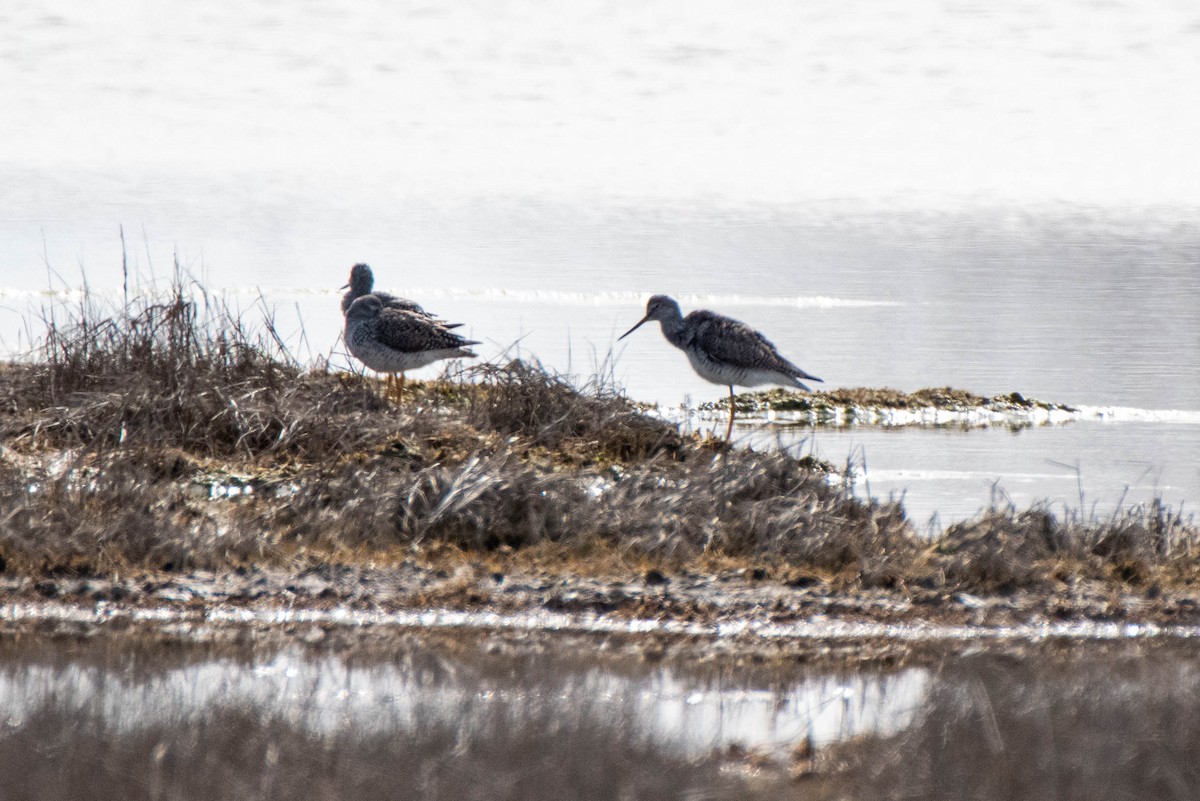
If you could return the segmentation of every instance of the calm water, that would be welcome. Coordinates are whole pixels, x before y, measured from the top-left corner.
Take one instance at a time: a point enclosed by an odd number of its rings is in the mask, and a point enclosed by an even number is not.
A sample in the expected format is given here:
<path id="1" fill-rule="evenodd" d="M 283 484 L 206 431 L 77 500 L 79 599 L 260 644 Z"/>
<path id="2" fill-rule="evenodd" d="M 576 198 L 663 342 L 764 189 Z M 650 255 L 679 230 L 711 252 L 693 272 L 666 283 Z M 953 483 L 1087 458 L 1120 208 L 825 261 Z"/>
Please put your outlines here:
<path id="1" fill-rule="evenodd" d="M 749 679 L 745 671 L 714 669 L 704 676 L 619 659 L 602 668 L 573 648 L 516 650 L 503 656 L 475 653 L 470 645 L 451 650 L 402 642 L 386 657 L 311 652 L 300 647 L 259 654 L 244 652 L 209 658 L 201 649 L 173 648 L 161 653 L 106 653 L 80 646 L 35 650 L 0 662 L 0 705 L 8 727 L 18 726 L 48 704 L 77 716 L 98 716 L 117 733 L 201 719 L 224 706 L 256 711 L 264 720 L 284 713 L 312 735 L 329 736 L 343 729 L 381 733 L 455 723 L 469 730 L 500 707 L 518 719 L 535 717 L 549 706 L 560 720 L 589 715 L 630 728 L 631 740 L 643 733 L 678 753 L 696 757 L 733 744 L 785 753 L 808 737 L 818 746 L 870 733 L 889 734 L 911 721 L 930 678 L 923 668 L 890 673 L 811 671 Z M 597 643 L 575 644 L 587 652 Z"/>
<path id="2" fill-rule="evenodd" d="M 615 345 L 654 291 L 747 319 L 828 386 L 956 386 L 985 394 L 1015 391 L 1067 404 L 1200 411 L 1200 165 L 1200 116 L 1178 100 L 1200 90 L 1200 14 L 1189 4 L 1060 3 L 1052 7 L 874 3 L 848 10 L 838 3 L 725 5 L 662 0 L 626 7 L 584 2 L 550 12 L 532 3 L 360 4 L 343 10 L 259 0 L 194 6 L 17 2 L 0 9 L 0 144 L 0 343 L 11 352 L 27 346 L 30 307 L 56 301 L 37 293 L 88 284 L 118 297 L 123 224 L 132 270 L 144 280 L 168 275 L 174 256 L 211 287 L 250 309 L 261 292 L 302 355 L 340 354 L 336 290 L 355 260 L 374 264 L 380 286 L 409 295 L 466 327 L 488 358 L 519 354 L 580 375 L 608 369 L 633 397 L 670 406 L 720 397 L 651 328 Z M 1106 508 L 1160 494 L 1170 503 L 1200 501 L 1200 424 L 1158 422 L 1004 432 L 785 432 L 785 443 L 839 462 L 865 459 L 872 493 L 905 493 L 915 519 L 957 519 L 988 504 L 995 484 L 1020 503 L 1042 498 Z M 770 441 L 775 434 L 743 431 L 746 441 Z"/>
<path id="3" fill-rule="evenodd" d="M 419 638 L 396 632 L 365 647 L 342 641 L 336 647 L 266 646 L 233 640 L 203 644 L 121 638 L 99 630 L 84 638 L 6 637 L 0 650 L 0 759 L 10 797 L 287 798 L 318 791 L 322 798 L 429 798 L 492 797 L 714 798 L 780 797 L 718 782 L 713 756 L 739 747 L 782 763 L 806 740 L 818 747 L 851 740 L 872 749 L 852 775 L 874 785 L 861 797 L 878 797 L 897 783 L 930 785 L 906 797 L 963 797 L 931 793 L 964 780 L 981 786 L 971 798 L 1008 798 L 1014 782 L 1059 786 L 1088 787 L 1073 798 L 1192 797 L 1197 781 L 1194 750 L 1200 724 L 1194 651 L 1180 645 L 1083 642 L 997 656 L 987 652 L 945 657 L 934 667 L 885 671 L 820 669 L 793 662 L 746 664 L 729 656 L 647 662 L 597 639 L 533 643 Z M 1157 782 L 1171 784 L 1174 795 L 1130 791 Z M 647 792 L 645 774 L 662 774 L 666 786 Z M 532 777 L 539 786 L 523 792 L 512 784 Z"/>

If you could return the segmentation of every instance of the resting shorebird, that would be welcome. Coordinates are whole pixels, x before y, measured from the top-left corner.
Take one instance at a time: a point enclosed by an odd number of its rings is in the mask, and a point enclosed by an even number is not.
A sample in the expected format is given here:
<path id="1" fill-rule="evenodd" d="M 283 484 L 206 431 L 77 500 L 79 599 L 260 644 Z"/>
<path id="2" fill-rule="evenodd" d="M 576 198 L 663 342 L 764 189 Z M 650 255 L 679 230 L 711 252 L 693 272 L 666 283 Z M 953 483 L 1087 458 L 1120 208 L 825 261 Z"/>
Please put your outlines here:
<path id="1" fill-rule="evenodd" d="M 373 294 L 381 301 L 384 308 L 401 310 L 411 312 L 439 323 L 444 328 L 459 328 L 462 323 L 447 323 L 427 312 L 416 302 L 384 292 L 373 292 L 373 272 L 366 263 L 358 263 L 352 267 L 348 283 L 342 286 L 341 289 L 348 289 L 341 302 L 343 314 L 347 314 L 350 307 L 355 300 L 366 295 Z"/>
<path id="2" fill-rule="evenodd" d="M 350 353 L 370 369 L 387 374 L 389 383 L 398 372 L 400 377 L 395 396 L 400 399 L 404 384 L 404 371 L 421 367 L 442 359 L 477 356 L 468 346 L 481 343 L 467 340 L 427 317 L 408 311 L 384 307 L 383 303 L 376 295 L 368 294 L 353 301 L 346 312 L 344 338 Z"/>
<path id="3" fill-rule="evenodd" d="M 730 440 L 734 419 L 734 385 L 752 387 L 767 384 L 791 386 L 810 391 L 799 379 L 821 382 L 822 380 L 802 370 L 780 355 L 775 346 L 759 332 L 742 322 L 708 310 L 696 310 L 683 317 L 678 302 L 666 295 L 656 295 L 649 298 L 645 317 L 618 339 L 622 339 L 650 320 L 659 320 L 665 338 L 673 345 L 684 351 L 694 369 L 702 378 L 713 383 L 728 386 L 730 391 L 730 418 L 725 440 Z"/>

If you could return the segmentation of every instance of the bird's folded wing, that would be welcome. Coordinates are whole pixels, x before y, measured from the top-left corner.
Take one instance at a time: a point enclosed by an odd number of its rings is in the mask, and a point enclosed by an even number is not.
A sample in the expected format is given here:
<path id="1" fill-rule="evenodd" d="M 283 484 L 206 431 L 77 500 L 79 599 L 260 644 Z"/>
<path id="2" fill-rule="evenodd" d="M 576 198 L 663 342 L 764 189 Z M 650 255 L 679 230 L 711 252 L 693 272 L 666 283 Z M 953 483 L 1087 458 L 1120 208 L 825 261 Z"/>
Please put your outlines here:
<path id="1" fill-rule="evenodd" d="M 459 348 L 478 343 L 470 341 L 450 331 L 433 321 L 416 313 L 394 309 L 384 309 L 380 316 L 377 331 L 377 337 L 381 343 L 397 351 L 410 352 L 441 350 Z"/>
<path id="2" fill-rule="evenodd" d="M 702 316 L 695 326 L 694 345 L 716 361 L 737 367 L 774 369 L 782 359 L 772 343 L 750 326 L 737 320 L 710 312 Z"/>
<path id="3" fill-rule="evenodd" d="M 414 301 L 387 293 L 376 293 L 382 302 L 385 308 L 393 309 L 411 312 L 424 317 L 434 317 L 424 310 L 422 306 Z"/>

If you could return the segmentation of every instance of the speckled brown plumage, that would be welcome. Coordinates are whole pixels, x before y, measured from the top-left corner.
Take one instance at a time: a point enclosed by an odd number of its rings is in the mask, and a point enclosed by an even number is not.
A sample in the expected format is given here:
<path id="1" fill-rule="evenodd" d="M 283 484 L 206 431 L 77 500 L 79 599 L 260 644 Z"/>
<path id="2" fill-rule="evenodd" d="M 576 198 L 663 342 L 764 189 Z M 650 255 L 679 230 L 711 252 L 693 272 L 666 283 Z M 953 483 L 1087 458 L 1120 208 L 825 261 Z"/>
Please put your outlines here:
<path id="1" fill-rule="evenodd" d="M 401 387 L 404 371 L 425 366 L 441 359 L 476 357 L 468 346 L 480 343 L 468 340 L 430 319 L 409 311 L 384 308 L 379 298 L 374 295 L 368 295 L 355 299 L 346 313 L 344 337 L 350 353 L 370 369 L 389 374 L 401 373 Z"/>

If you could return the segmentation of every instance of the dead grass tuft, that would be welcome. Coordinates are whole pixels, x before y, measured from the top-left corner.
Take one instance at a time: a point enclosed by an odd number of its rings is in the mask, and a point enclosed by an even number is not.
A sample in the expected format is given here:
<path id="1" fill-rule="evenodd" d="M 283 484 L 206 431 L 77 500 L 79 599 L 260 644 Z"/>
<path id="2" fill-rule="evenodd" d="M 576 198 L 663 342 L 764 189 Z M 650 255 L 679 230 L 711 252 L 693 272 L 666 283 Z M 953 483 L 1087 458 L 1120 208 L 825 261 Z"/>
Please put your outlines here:
<path id="1" fill-rule="evenodd" d="M 1064 551 L 1068 544 L 1061 539 L 1061 532 L 1053 516 L 1046 511 L 1038 509 L 1020 513 L 992 511 L 973 521 L 952 525 L 937 546 L 938 560 L 949 583 L 975 590 L 1003 591 L 1046 584 L 1049 579 L 1046 563 L 1056 555 Z"/>
<path id="2" fill-rule="evenodd" d="M 260 533 L 226 526 L 217 515 L 207 513 L 189 498 L 186 485 L 162 479 L 154 463 L 131 453 L 101 458 L 79 458 L 51 472 L 16 470 L 7 464 L 0 468 L 0 561 L 7 572 L 28 575 L 104 575 L 134 566 L 165 570 L 220 569 L 277 559 L 280 553 Z"/>
<path id="3" fill-rule="evenodd" d="M 322 456 L 335 446 L 355 447 L 353 426 L 330 429 L 325 422 L 333 416 L 357 413 L 362 417 L 383 407 L 372 394 L 326 375 L 299 382 L 302 370 L 286 349 L 268 317 L 264 325 L 250 327 L 224 303 L 178 273 L 168 292 L 109 308 L 87 294 L 76 308 L 43 312 L 47 335 L 29 363 L 11 366 L 6 372 L 4 396 L 12 413 L 0 419 L 0 434 L 10 447 L 110 449 L 116 447 L 176 447 L 211 456 Z"/>
<path id="4" fill-rule="evenodd" d="M 483 364 L 465 372 L 469 384 L 466 420 L 478 429 L 523 437 L 533 445 L 562 451 L 567 454 L 582 452 L 611 461 L 638 460 L 662 454 L 678 455 L 683 447 L 683 439 L 676 426 L 644 415 L 616 390 L 597 381 L 582 389 L 574 386 L 564 377 L 551 374 L 541 366 L 516 360 L 502 366 Z"/>
<path id="5" fill-rule="evenodd" d="M 1188 519 L 1158 501 L 1133 507 L 1104 520 L 1085 519 L 1079 514 L 1055 515 L 1046 505 L 1020 512 L 1012 508 L 989 511 L 977 519 L 951 526 L 937 545 L 934 561 L 950 583 L 977 590 L 1008 591 L 1028 587 L 1046 587 L 1065 570 L 1084 577 L 1103 579 L 1113 577 L 1130 585 L 1144 584 L 1155 573 L 1188 577 L 1196 572 L 1195 554 L 1200 553 L 1200 530 Z"/>

